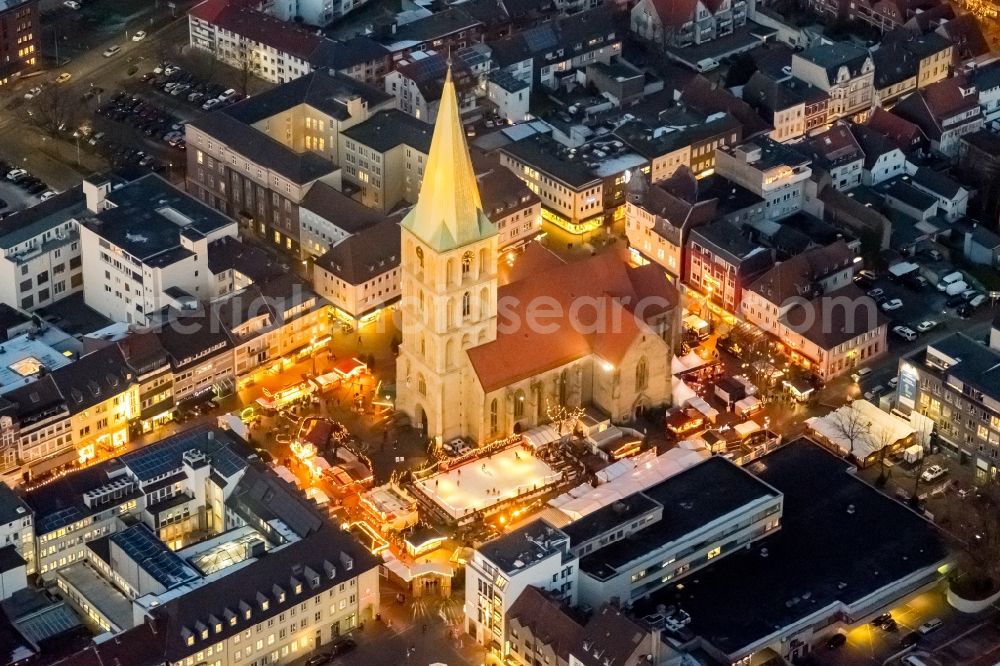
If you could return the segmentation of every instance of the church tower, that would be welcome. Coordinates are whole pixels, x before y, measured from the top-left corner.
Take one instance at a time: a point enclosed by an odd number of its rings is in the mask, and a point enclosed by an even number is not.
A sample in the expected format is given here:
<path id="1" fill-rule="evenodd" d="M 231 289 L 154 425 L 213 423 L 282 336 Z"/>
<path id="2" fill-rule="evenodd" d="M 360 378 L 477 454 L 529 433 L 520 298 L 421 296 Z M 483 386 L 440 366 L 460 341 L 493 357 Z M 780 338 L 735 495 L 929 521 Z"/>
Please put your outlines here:
<path id="1" fill-rule="evenodd" d="M 397 362 L 397 409 L 409 415 L 412 425 L 425 428 L 426 435 L 441 441 L 472 433 L 471 421 L 482 417 L 470 402 L 471 368 L 465 350 L 496 338 L 497 270 L 498 241 L 495 228 L 483 211 L 477 183 L 465 139 L 450 67 L 443 87 L 430 150 L 417 203 L 401 223 L 401 285 L 402 341 Z"/>

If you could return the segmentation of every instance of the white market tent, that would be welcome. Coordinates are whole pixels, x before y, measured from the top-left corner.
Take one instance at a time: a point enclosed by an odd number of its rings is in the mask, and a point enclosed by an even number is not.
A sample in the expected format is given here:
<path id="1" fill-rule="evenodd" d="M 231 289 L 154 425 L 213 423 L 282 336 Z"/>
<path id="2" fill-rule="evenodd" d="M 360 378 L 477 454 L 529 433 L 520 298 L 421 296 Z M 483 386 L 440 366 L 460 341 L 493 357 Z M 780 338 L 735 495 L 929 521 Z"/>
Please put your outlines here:
<path id="1" fill-rule="evenodd" d="M 748 420 L 748 421 L 734 425 L 733 429 L 742 440 L 752 434 L 761 430 L 763 426 L 752 420 Z"/>
<path id="2" fill-rule="evenodd" d="M 861 424 L 865 424 L 864 431 L 854 440 L 853 455 L 857 460 L 864 460 L 879 451 L 883 438 L 891 445 L 910 437 L 916 432 L 909 422 L 883 411 L 867 400 L 856 400 L 822 417 L 812 417 L 806 421 L 808 427 L 836 447 L 845 455 L 851 452 L 851 442 L 842 431 L 844 428 L 838 427 L 838 423 L 852 423 L 848 419 L 858 418 Z M 857 411 L 857 418 L 849 414 L 851 410 Z"/>
<path id="3" fill-rule="evenodd" d="M 560 435 L 557 426 L 553 424 L 549 424 L 530 429 L 521 434 L 524 444 L 530 447 L 533 451 L 537 451 L 557 441 L 573 430 L 569 423 L 563 425 L 563 435 Z"/>
<path id="4" fill-rule="evenodd" d="M 621 460 L 610 466 L 598 474 L 598 479 L 607 479 L 602 484 L 580 496 L 567 498 L 565 493 L 548 504 L 559 509 L 574 521 L 614 502 L 646 489 L 702 461 L 710 455 L 707 451 L 696 451 L 679 447 L 670 450 L 657 457 L 647 458 L 641 457 Z"/>

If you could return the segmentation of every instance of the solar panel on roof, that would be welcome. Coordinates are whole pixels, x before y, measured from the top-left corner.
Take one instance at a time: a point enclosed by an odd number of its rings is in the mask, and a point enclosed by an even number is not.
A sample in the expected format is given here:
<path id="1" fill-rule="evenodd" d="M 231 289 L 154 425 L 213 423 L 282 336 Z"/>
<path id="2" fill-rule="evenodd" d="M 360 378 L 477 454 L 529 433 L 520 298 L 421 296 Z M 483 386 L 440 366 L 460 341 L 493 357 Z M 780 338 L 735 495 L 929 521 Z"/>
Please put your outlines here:
<path id="1" fill-rule="evenodd" d="M 523 38 L 531 53 L 537 53 L 555 47 L 558 41 L 550 26 L 540 26 L 535 29 L 526 31 L 522 33 Z"/>

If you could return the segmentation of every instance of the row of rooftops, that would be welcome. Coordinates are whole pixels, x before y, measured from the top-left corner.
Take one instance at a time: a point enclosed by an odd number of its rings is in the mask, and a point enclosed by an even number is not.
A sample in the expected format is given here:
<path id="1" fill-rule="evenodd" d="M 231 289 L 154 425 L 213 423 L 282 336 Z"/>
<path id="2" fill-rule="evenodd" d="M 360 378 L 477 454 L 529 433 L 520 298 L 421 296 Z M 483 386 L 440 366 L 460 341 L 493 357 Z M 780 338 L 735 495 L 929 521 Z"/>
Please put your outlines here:
<path id="1" fill-rule="evenodd" d="M 909 579 L 931 575 L 948 556 L 943 537 L 933 525 L 908 508 L 871 488 L 852 473 L 853 467 L 808 440 L 799 439 L 741 469 L 715 456 L 649 489 L 557 530 L 538 521 L 481 547 L 479 551 L 511 576 L 517 570 L 507 565 L 513 557 L 521 558 L 526 545 L 548 533 L 560 535 L 573 548 L 648 513 L 650 500 L 663 504 L 663 517 L 624 540 L 605 547 L 581 559 L 581 569 L 611 572 L 633 555 L 642 556 L 671 532 L 691 532 L 759 497 L 781 503 L 781 527 L 755 543 L 714 560 L 697 573 L 634 602 L 628 616 L 639 619 L 673 607 L 690 614 L 689 631 L 723 654 L 738 660 L 823 609 L 836 610 L 879 595 L 906 594 Z M 507 626 L 527 629 L 534 643 L 549 646 L 559 655 L 603 649 L 612 654 L 629 647 L 605 644 L 606 631 L 590 631 L 591 623 L 602 623 L 605 606 L 586 624 L 542 590 L 528 586 L 506 611 Z M 623 627 L 615 642 L 634 634 Z M 887 530 L 897 536 L 888 544 L 883 537 Z"/>
<path id="2" fill-rule="evenodd" d="M 308 63 L 315 69 L 348 70 L 356 66 L 389 58 L 390 52 L 376 41 L 361 35 L 345 40 L 334 40 L 290 22 L 284 22 L 260 10 L 252 4 L 239 0 L 209 0 L 194 7 L 189 13 L 190 17 L 255 42 L 267 45 L 282 53 L 286 53 Z"/>
<path id="3" fill-rule="evenodd" d="M 616 501 L 558 529 L 542 518 L 481 546 L 479 553 L 510 576 L 557 552 L 565 559 L 575 557 L 598 540 L 634 523 L 640 516 L 655 518 L 640 530 L 624 529 L 625 534 L 587 551 L 580 561 L 580 570 L 599 580 L 607 580 L 627 568 L 628 564 L 656 549 L 678 541 L 716 520 L 720 520 L 760 501 L 779 497 L 780 493 L 723 457 L 711 457 L 647 489 Z"/>

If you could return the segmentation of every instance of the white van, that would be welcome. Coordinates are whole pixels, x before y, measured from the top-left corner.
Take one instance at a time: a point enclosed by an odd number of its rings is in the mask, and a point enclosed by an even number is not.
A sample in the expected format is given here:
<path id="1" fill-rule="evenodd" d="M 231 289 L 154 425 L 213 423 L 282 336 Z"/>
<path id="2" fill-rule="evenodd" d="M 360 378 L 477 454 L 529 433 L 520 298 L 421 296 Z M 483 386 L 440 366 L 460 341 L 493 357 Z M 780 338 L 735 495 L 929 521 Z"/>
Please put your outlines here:
<path id="1" fill-rule="evenodd" d="M 962 273 L 958 271 L 953 272 L 944 276 L 938 281 L 936 286 L 939 291 L 946 291 L 949 285 L 964 279 Z"/>
<path id="2" fill-rule="evenodd" d="M 958 280 L 960 281 L 952 282 L 946 286 L 944 290 L 947 295 L 952 296 L 966 291 L 969 289 L 969 285 L 963 280 Z"/>
<path id="3" fill-rule="evenodd" d="M 721 65 L 718 61 L 712 58 L 706 58 L 698 61 L 695 65 L 696 71 L 703 73 L 711 71 L 718 68 Z"/>

